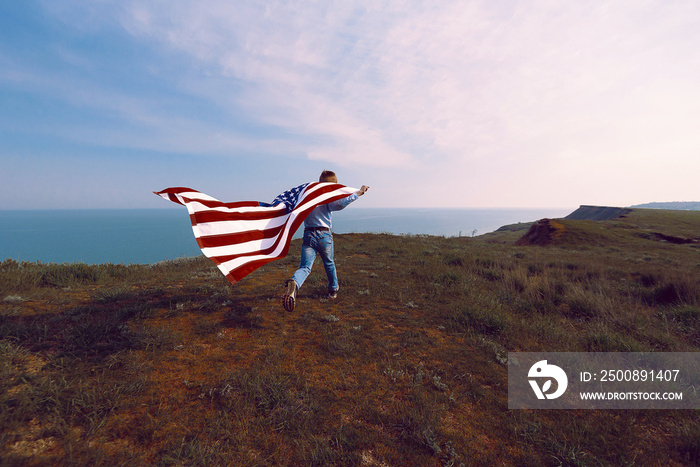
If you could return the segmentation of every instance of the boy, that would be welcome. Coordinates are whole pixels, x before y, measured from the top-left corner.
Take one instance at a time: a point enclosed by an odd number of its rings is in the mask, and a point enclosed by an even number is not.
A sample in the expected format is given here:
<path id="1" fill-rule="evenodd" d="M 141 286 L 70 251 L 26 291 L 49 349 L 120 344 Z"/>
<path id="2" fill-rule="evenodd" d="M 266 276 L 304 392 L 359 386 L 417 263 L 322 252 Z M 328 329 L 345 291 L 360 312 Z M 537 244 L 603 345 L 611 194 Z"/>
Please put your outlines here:
<path id="1" fill-rule="evenodd" d="M 283 297 L 283 307 L 290 312 L 294 310 L 297 292 L 309 274 L 317 254 L 321 256 L 328 280 L 328 299 L 336 299 L 339 287 L 333 255 L 332 218 L 332 212 L 341 210 L 361 196 L 368 190 L 368 186 L 363 185 L 357 192 L 343 199 L 319 206 L 310 212 L 304 223 L 304 231 L 299 270 L 294 273 L 293 277 L 285 282 L 285 293 Z M 335 173 L 324 169 L 319 178 L 319 182 L 338 183 Z"/>

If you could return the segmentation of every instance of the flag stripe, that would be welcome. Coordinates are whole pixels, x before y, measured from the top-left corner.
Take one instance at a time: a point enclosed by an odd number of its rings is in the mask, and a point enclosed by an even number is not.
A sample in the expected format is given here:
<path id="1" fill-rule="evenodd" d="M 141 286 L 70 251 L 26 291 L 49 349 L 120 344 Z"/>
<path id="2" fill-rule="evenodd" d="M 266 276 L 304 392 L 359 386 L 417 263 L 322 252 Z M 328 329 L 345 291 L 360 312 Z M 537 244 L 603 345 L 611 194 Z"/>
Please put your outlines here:
<path id="1" fill-rule="evenodd" d="M 268 210 L 232 211 L 226 211 L 212 210 L 197 212 L 191 215 L 192 221 L 201 224 L 217 222 L 224 220 L 230 221 L 259 220 L 270 219 L 275 217 L 275 213 Z M 279 209 L 284 212 L 283 208 Z"/>
<path id="2" fill-rule="evenodd" d="M 236 233 L 215 235 L 204 237 L 200 237 L 200 248 L 214 248 L 257 240 L 261 240 L 267 238 L 272 238 L 279 234 L 284 225 L 280 225 L 279 227 L 262 230 L 255 230 Z"/>
<path id="3" fill-rule="evenodd" d="M 195 238 L 204 255 L 210 258 L 219 268 L 229 281 L 235 283 L 251 272 L 269 262 L 286 256 L 293 235 L 314 207 L 341 199 L 358 190 L 338 184 L 312 182 L 292 189 L 279 195 L 272 204 L 250 201 L 226 203 L 192 189 L 184 187 L 173 187 L 154 193 L 164 198 L 187 207 Z"/>

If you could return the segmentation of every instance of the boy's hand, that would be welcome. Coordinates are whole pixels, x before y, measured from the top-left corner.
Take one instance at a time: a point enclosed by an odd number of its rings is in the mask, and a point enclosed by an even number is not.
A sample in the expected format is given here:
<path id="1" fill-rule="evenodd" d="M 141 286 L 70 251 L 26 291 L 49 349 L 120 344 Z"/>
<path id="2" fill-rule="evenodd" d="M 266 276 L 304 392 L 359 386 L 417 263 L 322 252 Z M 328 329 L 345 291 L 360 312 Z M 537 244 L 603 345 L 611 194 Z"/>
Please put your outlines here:
<path id="1" fill-rule="evenodd" d="M 369 188 L 368 186 L 364 185 L 363 185 L 357 193 L 357 196 L 362 196 Z"/>

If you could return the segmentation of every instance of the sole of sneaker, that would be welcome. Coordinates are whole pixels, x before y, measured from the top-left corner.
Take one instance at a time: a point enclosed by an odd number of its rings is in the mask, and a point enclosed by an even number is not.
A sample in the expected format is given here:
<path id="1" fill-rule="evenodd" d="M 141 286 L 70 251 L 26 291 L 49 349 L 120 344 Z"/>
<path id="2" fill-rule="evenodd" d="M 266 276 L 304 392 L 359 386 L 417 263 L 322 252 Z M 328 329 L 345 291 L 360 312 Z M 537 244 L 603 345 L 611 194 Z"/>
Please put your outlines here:
<path id="1" fill-rule="evenodd" d="M 285 286 L 285 293 L 283 297 L 283 306 L 286 311 L 290 312 L 294 311 L 295 306 L 295 302 L 297 287 L 295 282 L 291 279 L 286 281 Z"/>
<path id="2" fill-rule="evenodd" d="M 285 295 L 283 298 L 283 306 L 286 311 L 290 312 L 294 311 L 295 305 L 295 299 L 293 296 L 289 295 Z"/>

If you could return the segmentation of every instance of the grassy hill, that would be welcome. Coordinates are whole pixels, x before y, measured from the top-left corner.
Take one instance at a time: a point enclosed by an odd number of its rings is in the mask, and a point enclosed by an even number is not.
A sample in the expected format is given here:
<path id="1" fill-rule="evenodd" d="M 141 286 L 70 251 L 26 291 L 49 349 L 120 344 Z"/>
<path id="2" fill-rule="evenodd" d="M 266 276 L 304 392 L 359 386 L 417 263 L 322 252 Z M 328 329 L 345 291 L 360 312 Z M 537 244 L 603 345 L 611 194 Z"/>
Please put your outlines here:
<path id="1" fill-rule="evenodd" d="M 337 301 L 324 300 L 325 276 L 319 263 L 300 292 L 297 311 L 287 314 L 281 306 L 282 283 L 296 268 L 301 243 L 295 241 L 287 258 L 267 265 L 232 287 L 205 257 L 144 266 L 18 263 L 9 259 L 0 265 L 0 457 L 2 465 L 578 465 L 693 465 L 700 456 L 700 421 L 693 411 L 627 410 L 510 411 L 507 407 L 507 352 L 518 351 L 700 351 L 700 244 L 700 213 L 634 209 L 624 217 L 606 221 L 560 219 L 547 221 L 551 231 L 545 246 L 514 245 L 527 230 L 515 228 L 473 238 L 356 234 L 336 235 L 336 253 L 341 289 Z"/>

